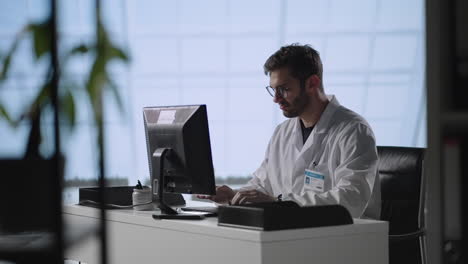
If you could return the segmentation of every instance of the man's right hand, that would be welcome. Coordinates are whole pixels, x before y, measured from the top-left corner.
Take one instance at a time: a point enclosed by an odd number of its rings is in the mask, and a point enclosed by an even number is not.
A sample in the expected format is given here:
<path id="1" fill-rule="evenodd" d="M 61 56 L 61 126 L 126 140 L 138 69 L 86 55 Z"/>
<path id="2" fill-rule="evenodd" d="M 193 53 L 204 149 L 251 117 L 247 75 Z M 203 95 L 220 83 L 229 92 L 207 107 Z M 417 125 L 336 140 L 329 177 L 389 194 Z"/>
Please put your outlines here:
<path id="1" fill-rule="evenodd" d="M 217 203 L 229 203 L 236 193 L 236 192 L 229 187 L 225 185 L 221 185 L 223 186 L 216 186 L 216 195 L 197 195 L 197 198 L 204 199 L 208 199 Z"/>

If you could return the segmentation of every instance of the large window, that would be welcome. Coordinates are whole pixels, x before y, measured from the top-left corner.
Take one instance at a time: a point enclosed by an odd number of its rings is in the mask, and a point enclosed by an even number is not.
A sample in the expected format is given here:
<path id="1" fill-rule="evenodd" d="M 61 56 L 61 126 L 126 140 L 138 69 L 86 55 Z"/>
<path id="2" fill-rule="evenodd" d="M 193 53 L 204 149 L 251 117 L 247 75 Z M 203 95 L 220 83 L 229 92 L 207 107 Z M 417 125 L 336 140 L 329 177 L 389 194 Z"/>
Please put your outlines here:
<path id="1" fill-rule="evenodd" d="M 336 95 L 340 103 L 363 115 L 373 127 L 379 145 L 425 146 L 424 45 L 424 1 L 384 0 L 289 0 L 165 0 L 108 0 L 103 3 L 107 28 L 111 31 L 114 39 L 129 51 L 132 61 L 128 68 L 118 64 L 111 69 L 114 80 L 119 86 L 125 105 L 123 113 L 118 111 L 113 101 L 106 100 L 106 130 L 108 177 L 128 178 L 130 184 L 149 177 L 142 117 L 142 106 L 189 104 L 207 104 L 210 124 L 213 156 L 216 175 L 220 178 L 249 176 L 261 162 L 269 139 L 274 129 L 284 118 L 264 88 L 269 80 L 263 73 L 262 66 L 267 57 L 283 45 L 295 42 L 311 45 L 320 52 L 324 66 L 324 86 L 327 93 Z M 64 150 L 68 156 L 66 178 L 96 178 L 94 136 L 89 114 L 89 107 L 84 102 L 79 107 L 79 126 L 67 139 Z M 89 0 L 60 0 L 62 45 L 71 45 L 93 38 L 93 1 Z M 30 61 L 30 46 L 26 43 L 20 48 L 24 54 L 11 79 L 0 89 L 0 101 L 16 111 L 30 99 L 40 75 Z M 44 1 L 2 1 L 0 21 L 0 54 L 4 53 L 11 43 L 15 32 L 25 23 L 46 13 Z M 22 152 L 28 128 L 11 129 L 0 120 L 1 147 L 0 154 L 4 156 Z M 81 58 L 67 70 L 79 83 L 81 77 L 89 68 L 88 58 Z"/>

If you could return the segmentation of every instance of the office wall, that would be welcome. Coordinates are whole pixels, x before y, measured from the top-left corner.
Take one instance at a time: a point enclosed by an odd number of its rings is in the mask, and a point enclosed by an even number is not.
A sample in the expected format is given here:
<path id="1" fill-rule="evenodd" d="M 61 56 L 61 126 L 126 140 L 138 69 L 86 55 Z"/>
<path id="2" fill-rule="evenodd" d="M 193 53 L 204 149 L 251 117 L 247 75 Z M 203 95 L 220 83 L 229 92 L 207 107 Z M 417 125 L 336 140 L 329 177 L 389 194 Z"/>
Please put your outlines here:
<path id="1" fill-rule="evenodd" d="M 324 65 L 324 83 L 326 92 L 337 96 L 341 103 L 366 117 L 374 129 L 378 145 L 425 146 L 425 98 L 423 90 L 424 60 L 424 1 L 364 0 L 355 1 L 337 0 L 294 1 L 282 0 L 247 1 L 243 0 L 173 0 L 169 1 L 139 0 L 102 1 L 106 24 L 117 42 L 129 51 L 132 58 L 129 68 L 117 63 L 110 69 L 124 100 L 124 112 L 119 112 L 110 96 L 106 97 L 106 131 L 108 176 L 129 178 L 130 182 L 148 177 L 147 163 L 141 107 L 153 105 L 189 104 L 206 103 L 208 107 L 215 169 L 218 177 L 247 176 L 260 164 L 269 138 L 275 126 L 285 119 L 264 88 L 269 82 L 261 70 L 265 59 L 282 45 L 295 42 L 310 44 L 320 52 Z M 94 132 L 83 92 L 78 90 L 75 95 L 81 99 L 77 129 L 66 137 L 64 149 L 68 156 L 67 178 L 93 178 L 96 174 L 95 165 Z M 45 64 L 35 65 L 30 60 L 30 44 L 24 43 L 21 47 L 21 61 L 15 64 L 13 77 L 0 89 L 0 100 L 17 114 L 37 90 L 36 85 L 43 76 Z M 89 0 L 60 0 L 62 49 L 92 39 L 94 35 L 93 1 Z M 0 54 L 4 53 L 11 43 L 15 32 L 28 21 L 42 17 L 47 13 L 45 0 L 11 0 L 1 2 L 0 17 Z M 0 120 L 1 145 L 0 152 L 2 156 L 21 153 L 27 131 L 27 123 L 15 131 Z M 80 83 L 89 67 L 89 58 L 77 58 L 67 71 L 68 77 Z"/>

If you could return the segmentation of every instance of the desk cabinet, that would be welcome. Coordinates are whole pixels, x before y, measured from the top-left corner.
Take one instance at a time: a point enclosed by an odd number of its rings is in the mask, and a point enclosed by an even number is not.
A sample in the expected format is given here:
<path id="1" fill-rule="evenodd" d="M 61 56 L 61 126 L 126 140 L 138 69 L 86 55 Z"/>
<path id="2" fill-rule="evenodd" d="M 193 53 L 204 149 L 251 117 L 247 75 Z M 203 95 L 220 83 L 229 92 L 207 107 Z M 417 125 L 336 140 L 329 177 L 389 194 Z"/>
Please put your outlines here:
<path id="1" fill-rule="evenodd" d="M 152 212 L 141 212 L 130 210 L 109 210 L 107 221 L 110 264 L 125 263 L 190 263 L 219 264 L 266 263 L 270 264 L 317 263 L 323 264 L 332 263 L 354 263 L 365 264 L 388 263 L 388 226 L 387 222 L 355 219 L 354 225 L 274 231 L 259 231 L 217 226 L 217 218 L 209 218 L 200 221 L 194 220 L 154 220 L 151 216 Z M 99 263 L 99 243 L 96 237 L 88 240 L 69 249 L 64 256 L 69 259 L 79 260 L 89 264 Z M 70 225 L 99 223 L 99 213 L 97 209 L 74 205 L 64 206 L 64 213 L 65 221 Z"/>

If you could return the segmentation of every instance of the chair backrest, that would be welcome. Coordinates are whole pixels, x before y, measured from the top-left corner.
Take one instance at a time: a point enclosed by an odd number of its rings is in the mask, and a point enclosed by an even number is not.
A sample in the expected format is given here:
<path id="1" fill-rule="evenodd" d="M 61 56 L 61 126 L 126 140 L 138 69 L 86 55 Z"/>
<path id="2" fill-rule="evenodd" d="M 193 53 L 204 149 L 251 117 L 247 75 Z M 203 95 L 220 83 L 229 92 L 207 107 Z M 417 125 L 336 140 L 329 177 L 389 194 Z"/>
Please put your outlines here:
<path id="1" fill-rule="evenodd" d="M 381 212 L 381 220 L 389 221 L 389 235 L 399 235 L 414 232 L 424 227 L 424 208 L 425 194 L 423 165 L 425 149 L 421 148 L 399 147 L 389 147 L 377 146 L 379 156 L 378 169 L 381 185 L 381 197 L 382 201 Z M 421 263 L 421 243 L 417 237 L 408 241 L 395 242 L 390 241 L 390 263 Z"/>
<path id="2" fill-rule="evenodd" d="M 424 207 L 423 165 L 424 153 L 424 148 L 394 147 L 386 147 L 378 146 L 378 152 L 379 156 L 378 169 L 381 185 L 381 196 L 382 202 L 381 219 L 389 221 L 390 227 L 390 234 L 397 234 L 410 232 L 414 232 L 424 224 L 422 215 Z"/>

